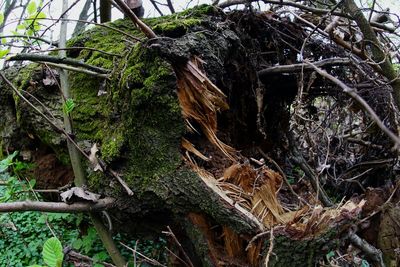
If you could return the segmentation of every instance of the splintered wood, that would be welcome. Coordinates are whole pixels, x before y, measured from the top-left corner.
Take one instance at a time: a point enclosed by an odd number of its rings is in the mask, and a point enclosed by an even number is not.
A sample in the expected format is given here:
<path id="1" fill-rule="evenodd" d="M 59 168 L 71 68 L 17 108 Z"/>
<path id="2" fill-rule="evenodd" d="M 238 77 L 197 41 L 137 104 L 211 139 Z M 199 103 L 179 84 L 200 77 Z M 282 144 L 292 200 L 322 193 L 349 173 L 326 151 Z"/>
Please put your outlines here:
<path id="1" fill-rule="evenodd" d="M 199 166 L 193 156 L 207 163 L 215 161 L 215 157 L 203 155 L 202 149 L 196 148 L 188 139 L 182 138 L 182 147 L 186 152 L 184 158 L 188 166 L 192 168 L 209 188 L 233 209 L 258 226 L 257 231 L 267 233 L 273 229 L 275 234 L 283 234 L 295 240 L 299 240 L 316 237 L 343 222 L 358 216 L 365 201 L 355 202 L 349 201 L 335 208 L 322 208 L 316 199 L 312 199 L 313 206 L 307 205 L 289 209 L 284 207 L 278 197 L 283 181 L 281 174 L 270 169 L 263 163 L 255 167 L 245 158 L 232 147 L 222 142 L 217 136 L 217 112 L 228 109 L 225 94 L 208 79 L 201 67 L 202 61 L 194 56 L 186 65 L 174 68 L 177 78 L 178 96 L 184 119 L 190 132 L 196 132 L 201 131 L 207 139 L 216 149 L 226 166 L 216 164 L 220 171 L 212 173 L 205 168 Z M 265 239 L 260 238 L 255 240 L 237 233 L 227 226 L 221 225 L 220 239 L 213 237 L 214 229 L 201 214 L 195 216 L 192 214 L 190 218 L 193 224 L 200 228 L 208 242 L 210 252 L 222 245 L 225 254 L 232 259 L 245 259 L 255 265 L 259 262 L 262 245 Z M 211 258 L 227 263 L 229 260 L 213 252 Z M 201 128 L 196 130 L 193 124 Z M 224 174 L 219 177 L 215 173 Z M 230 166 L 225 163 L 230 162 Z"/>
<path id="2" fill-rule="evenodd" d="M 225 110 L 229 108 L 227 103 L 225 94 L 211 82 L 201 69 L 202 60 L 197 57 L 193 57 L 185 66 L 175 67 L 175 71 L 177 78 L 178 97 L 182 111 L 182 114 L 186 121 L 189 129 L 194 130 L 190 123 L 191 119 L 200 125 L 202 131 L 209 141 L 224 153 L 227 158 L 233 161 L 235 160 L 235 150 L 218 139 L 216 134 L 217 130 L 217 112 L 221 110 Z"/>

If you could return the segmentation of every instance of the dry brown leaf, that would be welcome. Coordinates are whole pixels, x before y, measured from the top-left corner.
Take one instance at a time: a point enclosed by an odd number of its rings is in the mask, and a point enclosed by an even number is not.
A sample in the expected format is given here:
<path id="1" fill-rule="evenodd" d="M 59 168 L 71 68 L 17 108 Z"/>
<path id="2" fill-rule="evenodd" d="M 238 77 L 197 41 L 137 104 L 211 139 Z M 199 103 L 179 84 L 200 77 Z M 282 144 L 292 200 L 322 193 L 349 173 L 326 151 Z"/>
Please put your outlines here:
<path id="1" fill-rule="evenodd" d="M 60 194 L 61 198 L 62 201 L 66 203 L 70 203 L 78 201 L 90 201 L 95 203 L 100 199 L 100 195 L 87 191 L 80 187 L 72 187 L 72 188 Z"/>

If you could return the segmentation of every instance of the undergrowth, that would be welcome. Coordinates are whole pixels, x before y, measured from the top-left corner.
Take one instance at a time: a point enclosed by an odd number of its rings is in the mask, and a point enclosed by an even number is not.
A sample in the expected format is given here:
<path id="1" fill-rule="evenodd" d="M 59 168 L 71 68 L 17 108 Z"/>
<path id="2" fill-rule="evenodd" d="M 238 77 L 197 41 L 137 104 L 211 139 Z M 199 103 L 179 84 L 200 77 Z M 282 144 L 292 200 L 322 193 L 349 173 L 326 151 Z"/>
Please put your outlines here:
<path id="1" fill-rule="evenodd" d="M 63 246 L 67 250 L 72 249 L 93 259 L 95 267 L 104 266 L 99 262 L 112 262 L 110 258 L 95 230 L 89 223 L 89 217 L 83 214 L 54 213 L 36 212 L 16 212 L 14 213 L 4 213 L 0 215 L 0 266 L 7 266 L 20 267 L 38 264 L 43 266 L 42 249 L 45 241 L 54 236 L 58 238 Z M 16 152 L 0 161 L 0 202 L 4 202 L 30 200 L 43 200 L 40 195 L 32 191 L 35 185 L 35 179 L 25 179 L 25 171 L 35 167 L 31 164 L 18 160 L 18 153 Z M 141 242 L 134 240 L 129 240 L 124 236 L 119 234 L 115 236 L 116 243 L 119 245 L 120 250 L 125 258 L 133 262 L 133 257 L 132 252 L 121 246 L 118 242 L 122 242 L 149 257 L 157 260 L 161 262 L 165 262 L 166 258 L 164 249 L 166 242 L 163 238 L 155 241 L 150 240 Z"/>

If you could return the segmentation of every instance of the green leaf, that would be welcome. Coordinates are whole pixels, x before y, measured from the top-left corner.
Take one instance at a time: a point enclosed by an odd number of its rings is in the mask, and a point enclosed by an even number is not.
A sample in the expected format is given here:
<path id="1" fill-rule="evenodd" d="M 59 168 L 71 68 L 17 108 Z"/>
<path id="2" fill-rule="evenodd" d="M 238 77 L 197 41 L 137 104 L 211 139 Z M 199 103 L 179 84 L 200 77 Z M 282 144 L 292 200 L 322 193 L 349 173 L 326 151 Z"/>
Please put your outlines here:
<path id="1" fill-rule="evenodd" d="M 37 10 L 37 6 L 35 1 L 30 1 L 27 7 L 27 11 L 29 15 L 30 13 L 30 15 L 36 12 Z"/>
<path id="2" fill-rule="evenodd" d="M 74 101 L 72 101 L 74 100 L 70 98 L 66 100 L 63 106 L 63 110 L 64 114 L 68 114 L 67 115 L 74 109 L 75 105 Z"/>
<path id="3" fill-rule="evenodd" d="M 12 165 L 13 161 L 13 159 L 17 156 L 18 152 L 19 151 L 15 151 L 14 153 L 9 155 L 4 159 L 0 161 L 0 173 L 6 171 L 8 167 Z"/>
<path id="4" fill-rule="evenodd" d="M 43 257 L 44 262 L 50 267 L 61 267 L 64 255 L 63 254 L 61 242 L 57 239 L 57 238 L 53 237 L 46 241 L 43 247 L 42 255 Z"/>
<path id="5" fill-rule="evenodd" d="M 78 250 L 82 247 L 83 243 L 81 239 L 77 239 L 72 243 L 72 247 L 77 250 Z"/>
<path id="6" fill-rule="evenodd" d="M 0 58 L 2 58 L 6 56 L 10 51 L 10 49 L 3 49 L 5 50 L 0 50 Z"/>
<path id="7" fill-rule="evenodd" d="M 104 265 L 102 264 L 96 263 L 92 266 L 95 267 L 104 267 Z"/>
<path id="8" fill-rule="evenodd" d="M 38 19 L 43 19 L 47 18 L 46 14 L 43 12 L 39 12 L 35 17 Z"/>
<path id="9" fill-rule="evenodd" d="M 3 24 L 4 20 L 4 14 L 2 11 L 0 14 L 0 24 Z"/>
<path id="10" fill-rule="evenodd" d="M 46 266 L 38 265 L 34 264 L 36 265 L 31 265 L 27 267 L 44 267 Z"/>
<path id="11" fill-rule="evenodd" d="M 326 258 L 329 260 L 331 258 L 335 256 L 335 252 L 334 251 L 330 251 L 330 252 L 326 254 Z"/>
<path id="12" fill-rule="evenodd" d="M 35 188 L 34 187 L 36 184 L 36 179 L 31 179 L 30 181 L 29 179 L 29 184 L 31 188 Z"/>
<path id="13" fill-rule="evenodd" d="M 22 30 L 26 29 L 26 25 L 20 24 L 16 26 L 17 31 L 18 30 Z"/>
<path id="14" fill-rule="evenodd" d="M 102 251 L 98 253 L 93 256 L 93 259 L 97 261 L 103 261 L 107 260 L 108 256 L 108 253 L 104 251 Z"/>

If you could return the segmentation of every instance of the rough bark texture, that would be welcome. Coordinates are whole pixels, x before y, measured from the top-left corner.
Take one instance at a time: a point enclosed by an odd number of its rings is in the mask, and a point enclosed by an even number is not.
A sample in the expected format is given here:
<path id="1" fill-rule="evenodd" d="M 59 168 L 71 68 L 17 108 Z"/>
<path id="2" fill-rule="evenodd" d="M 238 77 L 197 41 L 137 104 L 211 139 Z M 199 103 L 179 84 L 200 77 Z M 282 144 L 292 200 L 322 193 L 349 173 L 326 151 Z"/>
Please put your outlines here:
<path id="1" fill-rule="evenodd" d="M 202 6 L 173 16 L 145 20 L 161 38 L 139 43 L 107 28 L 96 27 L 70 40 L 68 45 L 78 47 L 89 47 L 121 55 L 117 57 L 95 51 L 80 49 L 69 51 L 67 56 L 95 66 L 113 70 L 109 80 L 91 77 L 81 73 L 70 73 L 70 85 L 76 106 L 72 113 L 76 138 L 80 146 L 88 152 L 93 144 L 97 143 L 100 148 L 99 156 L 114 170 L 118 172 L 135 194 L 129 198 L 118 182 L 100 172 L 87 171 L 90 190 L 118 199 L 117 208 L 112 212 L 120 230 L 135 234 L 157 234 L 169 224 L 179 229 L 183 240 L 189 240 L 186 247 L 196 263 L 205 266 L 218 266 L 223 261 L 235 266 L 257 265 L 262 263 L 257 254 L 249 257 L 246 251 L 239 255 L 228 255 L 217 245 L 225 242 L 215 233 L 229 233 L 236 238 L 239 245 L 230 251 L 245 247 L 252 236 L 261 230 L 257 221 L 234 209 L 235 203 L 229 203 L 209 187 L 182 159 L 181 140 L 185 136 L 204 152 L 213 157 L 212 162 L 204 162 L 202 166 L 221 176 L 224 169 L 232 164 L 229 160 L 221 158 L 217 150 L 210 145 L 204 136 L 187 132 L 176 93 L 176 78 L 172 66 L 184 64 L 193 56 L 198 56 L 205 62 L 203 66 L 208 77 L 227 95 L 230 109 L 219 116 L 220 139 L 247 155 L 251 155 L 255 150 L 255 145 L 276 155 L 287 152 L 285 134 L 289 128 L 289 115 L 288 106 L 293 100 L 297 92 L 297 75 L 276 75 L 258 80 L 257 73 L 263 63 L 273 64 L 289 64 L 296 61 L 296 51 L 275 42 L 276 34 L 273 27 L 280 27 L 282 33 L 292 36 L 294 46 L 301 47 L 302 29 L 293 24 L 264 24 L 266 18 L 261 14 L 234 13 L 228 17 L 211 6 Z M 69 162 L 65 139 L 53 130 L 46 122 L 12 94 L 3 84 L 0 93 L 0 128 L 2 149 L 27 151 L 36 162 L 52 153 L 69 170 Z M 335 228 L 304 240 L 300 237 L 295 241 L 282 233 L 276 233 L 271 266 L 311 266 L 333 246 L 325 238 L 336 233 Z M 9 69 L 8 75 L 19 89 L 27 91 L 38 99 L 54 114 L 56 124 L 62 126 L 62 111 L 60 94 L 53 76 L 57 74 L 55 70 L 51 72 L 42 66 L 31 64 L 18 72 Z M 109 25 L 143 38 L 129 21 L 119 20 Z M 266 62 L 257 55 L 265 51 L 274 51 Z M 257 92 L 262 92 L 264 99 L 261 108 L 257 103 Z M 256 245 L 265 255 L 269 249 L 261 243 Z M 48 187 L 59 186 L 59 181 L 54 180 Z M 212 226 L 218 226 L 214 233 L 209 232 Z M 40 109 L 45 110 L 31 98 Z M 336 51 L 327 51 L 327 55 Z"/>

